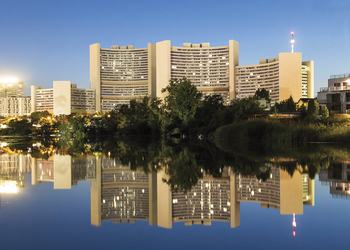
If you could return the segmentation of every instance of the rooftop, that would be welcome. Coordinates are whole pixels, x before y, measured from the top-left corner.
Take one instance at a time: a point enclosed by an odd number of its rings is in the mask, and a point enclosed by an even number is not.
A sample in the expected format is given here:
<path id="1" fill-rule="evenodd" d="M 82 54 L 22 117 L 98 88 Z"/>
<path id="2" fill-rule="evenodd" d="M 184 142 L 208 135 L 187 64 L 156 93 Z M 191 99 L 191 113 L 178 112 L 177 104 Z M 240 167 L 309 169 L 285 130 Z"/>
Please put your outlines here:
<path id="1" fill-rule="evenodd" d="M 350 73 L 346 73 L 344 74 L 332 75 L 331 74 L 330 79 L 345 78 L 350 77 Z"/>

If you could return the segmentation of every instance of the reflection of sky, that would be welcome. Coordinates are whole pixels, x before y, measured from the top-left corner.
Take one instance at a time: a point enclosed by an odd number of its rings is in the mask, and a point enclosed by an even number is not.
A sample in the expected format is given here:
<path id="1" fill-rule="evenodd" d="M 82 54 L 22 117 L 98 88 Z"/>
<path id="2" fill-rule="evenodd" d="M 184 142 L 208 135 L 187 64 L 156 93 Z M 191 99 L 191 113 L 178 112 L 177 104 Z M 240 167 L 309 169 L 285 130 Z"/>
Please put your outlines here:
<path id="1" fill-rule="evenodd" d="M 348 213 L 350 206 L 350 200 L 334 199 L 329 192 L 329 186 L 321 186 L 317 175 L 315 183 L 315 207 L 304 206 L 304 214 L 296 216 L 297 225 L 296 232 L 296 237 L 292 237 L 292 215 L 282 215 L 275 209 L 261 209 L 260 204 L 241 202 L 241 225 L 237 228 L 231 230 L 229 222 L 212 222 L 211 226 L 194 225 L 185 227 L 183 222 L 174 223 L 172 229 L 165 229 L 155 226 L 149 226 L 147 221 L 136 221 L 136 224 L 114 224 L 110 221 L 102 222 L 101 228 L 90 225 L 90 181 L 81 181 L 70 190 L 53 190 L 53 183 L 45 183 L 33 186 L 30 183 L 30 173 L 26 177 L 27 183 L 25 188 L 20 188 L 18 194 L 1 194 L 1 200 L 0 221 L 1 249 L 25 249 L 29 248 L 46 249 L 98 249 L 106 248 L 111 249 L 207 249 L 229 249 L 303 249 L 307 248 L 320 249 L 348 248 L 350 241 L 347 235 L 347 228 L 350 223 Z"/>

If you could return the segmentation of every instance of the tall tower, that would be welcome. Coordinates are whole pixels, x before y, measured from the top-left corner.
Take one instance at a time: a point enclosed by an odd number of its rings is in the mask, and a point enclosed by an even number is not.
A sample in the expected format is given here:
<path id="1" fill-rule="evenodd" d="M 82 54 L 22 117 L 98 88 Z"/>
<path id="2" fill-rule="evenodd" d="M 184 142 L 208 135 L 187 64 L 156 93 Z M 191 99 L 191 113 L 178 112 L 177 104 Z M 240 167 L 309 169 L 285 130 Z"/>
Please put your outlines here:
<path id="1" fill-rule="evenodd" d="M 292 30 L 291 35 L 292 35 L 291 44 L 291 53 L 294 53 L 294 45 L 295 41 L 293 37 L 294 36 L 294 32 Z"/>

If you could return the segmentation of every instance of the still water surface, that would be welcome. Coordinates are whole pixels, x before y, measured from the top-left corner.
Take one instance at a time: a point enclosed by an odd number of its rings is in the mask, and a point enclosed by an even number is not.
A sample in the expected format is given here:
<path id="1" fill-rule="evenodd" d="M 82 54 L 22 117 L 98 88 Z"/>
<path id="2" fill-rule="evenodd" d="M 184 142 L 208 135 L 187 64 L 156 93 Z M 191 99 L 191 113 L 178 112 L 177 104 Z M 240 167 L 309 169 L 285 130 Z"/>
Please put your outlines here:
<path id="1" fill-rule="evenodd" d="M 40 143 L 34 142 L 18 143 L 15 139 L 3 144 L 0 160 L 0 187 L 1 194 L 0 221 L 1 249 L 179 249 L 210 249 L 214 248 L 255 249 L 304 249 L 308 248 L 329 249 L 348 249 L 350 241 L 348 236 L 350 200 L 349 192 L 350 172 L 348 165 L 350 153 L 347 146 L 337 145 L 306 145 L 297 148 L 281 147 L 263 147 L 259 145 L 242 145 L 229 147 L 221 143 L 169 141 L 116 141 L 69 146 L 50 142 Z"/>

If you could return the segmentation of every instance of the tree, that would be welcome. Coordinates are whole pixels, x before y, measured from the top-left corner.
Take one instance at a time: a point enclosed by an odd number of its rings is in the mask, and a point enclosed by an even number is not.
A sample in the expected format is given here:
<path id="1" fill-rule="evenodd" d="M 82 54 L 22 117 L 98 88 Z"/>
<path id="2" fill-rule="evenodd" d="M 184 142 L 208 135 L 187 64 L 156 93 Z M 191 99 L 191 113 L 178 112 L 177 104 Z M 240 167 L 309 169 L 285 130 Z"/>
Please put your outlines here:
<path id="1" fill-rule="evenodd" d="M 328 106 L 322 106 L 321 111 L 321 115 L 323 119 L 324 117 L 324 119 L 329 117 L 329 111 L 327 107 Z"/>
<path id="2" fill-rule="evenodd" d="M 260 105 L 259 101 L 252 97 L 247 97 L 249 98 L 237 99 L 232 102 L 232 107 L 234 111 L 234 115 L 235 121 L 238 121 L 246 119 L 251 115 L 256 114 L 262 113 L 263 109 Z"/>
<path id="3" fill-rule="evenodd" d="M 47 111 L 43 111 L 39 112 L 40 111 L 31 113 L 30 118 L 31 118 L 31 122 L 34 124 L 38 124 L 41 120 L 42 119 L 44 118 L 51 117 L 51 114 Z"/>
<path id="4" fill-rule="evenodd" d="M 308 110 L 307 108 L 308 114 L 308 116 L 311 117 L 316 118 L 318 116 L 319 110 L 319 105 L 317 101 L 313 99 L 311 100 L 309 100 L 308 105 Z"/>
<path id="5" fill-rule="evenodd" d="M 254 97 L 258 99 L 263 99 L 270 100 L 269 91 L 264 88 L 260 89 L 258 89 L 255 93 Z"/>
<path id="6" fill-rule="evenodd" d="M 216 127 L 217 126 L 211 126 L 208 124 L 214 124 L 214 121 L 212 121 L 215 117 L 215 121 L 217 121 L 216 116 L 219 112 L 220 114 L 225 107 L 223 104 L 223 100 L 222 96 L 218 95 L 208 95 L 210 96 L 205 96 L 204 100 L 202 101 L 200 106 L 197 108 L 194 121 L 193 130 L 197 130 L 194 132 L 207 134 L 210 132 L 215 131 Z"/>
<path id="7" fill-rule="evenodd" d="M 176 79 L 170 80 L 169 84 L 166 88 L 162 89 L 162 93 L 167 92 L 167 95 L 164 99 L 164 108 L 166 113 L 163 119 L 168 119 L 170 120 L 163 125 L 167 125 L 171 129 L 177 127 L 187 130 L 190 123 L 194 118 L 196 111 L 199 106 L 201 102 L 202 94 L 197 90 L 196 86 L 192 85 L 190 81 L 185 78 L 181 79 Z"/>
<path id="8" fill-rule="evenodd" d="M 294 101 L 292 96 L 289 96 L 291 97 L 287 99 L 280 102 L 281 103 L 276 102 L 274 108 L 277 109 L 277 112 L 296 112 L 296 105 Z"/>

